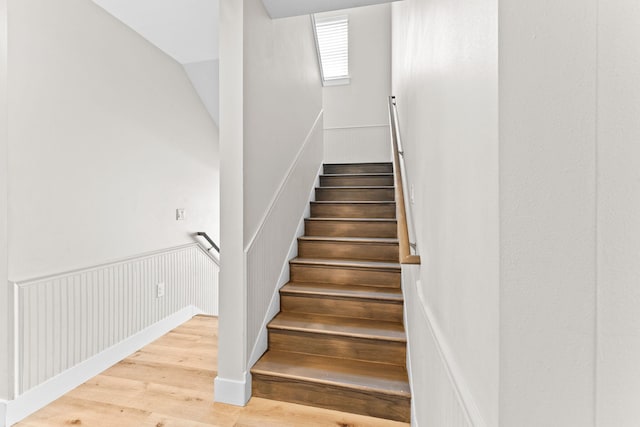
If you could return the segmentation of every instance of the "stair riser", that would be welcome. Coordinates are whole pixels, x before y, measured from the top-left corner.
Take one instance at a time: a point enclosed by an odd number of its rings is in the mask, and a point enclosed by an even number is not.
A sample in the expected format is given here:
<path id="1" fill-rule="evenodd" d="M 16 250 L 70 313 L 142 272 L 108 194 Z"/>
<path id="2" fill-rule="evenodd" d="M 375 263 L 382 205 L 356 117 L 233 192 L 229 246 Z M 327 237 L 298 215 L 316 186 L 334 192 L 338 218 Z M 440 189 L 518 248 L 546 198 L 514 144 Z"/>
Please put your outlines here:
<path id="1" fill-rule="evenodd" d="M 319 204 L 311 203 L 311 217 L 318 218 L 387 218 L 391 219 L 396 217 L 396 208 L 395 204 Z"/>
<path id="2" fill-rule="evenodd" d="M 393 168 L 391 163 L 376 163 L 374 164 L 328 164 L 323 167 L 324 174 L 347 174 L 370 173 L 393 173 Z"/>
<path id="3" fill-rule="evenodd" d="M 309 382 L 260 374 L 253 374 L 252 391 L 253 396 L 341 411 L 406 422 L 410 422 L 410 398 L 341 387 L 332 385 Z"/>
<path id="4" fill-rule="evenodd" d="M 362 285 L 396 288 L 400 287 L 400 270 L 393 270 L 366 268 L 352 268 L 328 266 L 312 266 L 308 265 L 290 264 L 290 276 L 292 281 L 296 282 L 319 283 L 341 284 Z"/>
<path id="5" fill-rule="evenodd" d="M 300 240 L 298 244 L 298 255 L 303 258 L 343 259 L 389 262 L 399 262 L 399 249 L 398 244 L 360 243 L 340 242 L 334 242 L 314 241 Z"/>
<path id="6" fill-rule="evenodd" d="M 320 177 L 320 185 L 329 187 L 336 186 L 334 187 L 345 186 L 394 186 L 394 180 L 392 175 L 386 176 L 350 176 L 346 177 L 340 176 L 333 176 L 329 175 Z"/>
<path id="7" fill-rule="evenodd" d="M 397 223 L 394 221 L 385 222 L 371 221 L 328 221 L 305 221 L 305 235 L 310 236 L 343 237 L 368 237 L 391 238 L 397 238 Z"/>
<path id="8" fill-rule="evenodd" d="M 404 366 L 406 361 L 406 347 L 404 342 L 399 342 L 330 335 L 305 332 L 269 329 L 269 348 L 275 351 L 283 351 L 303 353 L 331 357 L 344 358 Z"/>
<path id="9" fill-rule="evenodd" d="M 281 294 L 281 310 L 284 311 L 300 313 L 309 313 L 325 315 L 342 316 L 348 315 L 349 317 L 385 321 L 399 322 L 403 321 L 403 304 L 383 301 L 376 301 L 349 299 L 315 296 L 305 296 Z"/>
<path id="10" fill-rule="evenodd" d="M 349 188 L 316 188 L 316 200 L 321 201 L 394 201 L 394 188 L 353 189 Z"/>

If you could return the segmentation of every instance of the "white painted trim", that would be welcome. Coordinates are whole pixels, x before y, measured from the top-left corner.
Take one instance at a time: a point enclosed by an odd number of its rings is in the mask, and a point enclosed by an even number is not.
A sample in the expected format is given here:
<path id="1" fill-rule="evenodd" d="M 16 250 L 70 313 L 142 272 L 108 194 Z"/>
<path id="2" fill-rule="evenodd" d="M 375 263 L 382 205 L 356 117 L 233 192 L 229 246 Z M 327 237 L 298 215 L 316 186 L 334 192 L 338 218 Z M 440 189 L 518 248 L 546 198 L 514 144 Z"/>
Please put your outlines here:
<path id="1" fill-rule="evenodd" d="M 20 392 L 19 378 L 21 370 L 20 359 L 20 349 L 18 336 L 20 338 L 20 301 L 18 289 L 18 285 L 15 283 L 9 283 L 13 288 L 13 327 L 13 362 L 14 371 L 13 378 L 13 398 L 19 396 Z"/>
<path id="2" fill-rule="evenodd" d="M 253 245 L 257 237 L 261 232 L 265 225 L 267 219 L 275 207 L 277 201 L 280 197 L 283 191 L 285 186 L 299 161 L 308 144 L 314 132 L 323 116 L 323 109 L 321 109 L 312 126 L 306 136 L 304 141 L 278 187 L 266 210 L 262 216 L 259 223 L 260 225 L 251 238 L 245 247 L 245 253 L 247 253 Z"/>
<path id="3" fill-rule="evenodd" d="M 421 287 L 417 287 L 415 283 L 411 285 L 416 287 L 418 298 L 417 303 L 421 306 L 423 315 L 429 328 L 434 343 L 450 381 L 470 426 L 477 427 L 486 427 L 486 424 L 480 412 L 473 396 L 461 370 L 456 362 L 452 352 L 430 308 L 426 303 Z"/>
<path id="4" fill-rule="evenodd" d="M 0 427 L 5 427 L 7 426 L 6 421 L 7 421 L 6 417 L 7 407 L 8 402 L 5 400 L 0 400 Z"/>
<path id="5" fill-rule="evenodd" d="M 251 373 L 244 371 L 244 379 L 241 381 L 222 378 L 218 376 L 215 378 L 214 393 L 214 399 L 216 402 L 234 405 L 237 406 L 245 406 L 251 398 Z"/>
<path id="6" fill-rule="evenodd" d="M 19 396 L 14 400 L 6 402 L 6 426 L 16 423 L 112 366 L 141 348 L 159 338 L 201 312 L 195 306 L 188 306 L 177 312 L 137 333 L 117 344 L 65 371 Z M 2 405 L 0 401 L 0 413 Z"/>
<path id="7" fill-rule="evenodd" d="M 219 256 L 220 255 L 216 256 L 213 254 L 207 249 L 201 245 L 199 245 L 202 252 L 206 254 L 219 268 L 220 266 L 220 261 Z"/>
<path id="8" fill-rule="evenodd" d="M 410 337 L 412 336 L 410 323 L 408 320 L 408 306 L 405 302 L 403 306 L 403 321 L 406 331 L 405 335 L 407 339 L 406 352 L 406 365 L 408 376 L 411 393 L 414 397 L 414 388 L 411 352 Z M 418 427 L 416 404 L 416 398 L 411 398 L 411 427 Z M 402 282 L 403 290 L 403 295 L 407 295 L 406 286 L 410 285 L 403 280 Z M 402 265 L 402 269 L 409 268 L 421 268 L 418 266 L 414 266 Z M 419 281 L 414 284 L 410 284 L 416 286 Z"/>
<path id="9" fill-rule="evenodd" d="M 336 86 L 349 85 L 351 81 L 350 75 L 345 77 L 337 78 L 333 79 L 323 80 L 323 86 L 326 87 Z"/>
<path id="10" fill-rule="evenodd" d="M 310 216 L 310 205 L 311 201 L 315 201 L 315 188 L 319 186 L 320 174 L 324 165 L 321 163 L 317 173 L 316 178 L 310 190 L 307 204 L 298 225 L 297 231 L 290 244 L 289 252 L 283 264 L 276 288 L 275 288 L 258 336 L 252 350 L 248 363 L 248 370 L 255 364 L 268 348 L 268 334 L 267 325 L 280 310 L 279 289 L 289 281 L 289 260 L 293 258 L 297 255 L 297 239 L 304 234 L 304 221 L 306 217 Z"/>
<path id="11" fill-rule="evenodd" d="M 387 124 L 375 124 L 371 125 L 359 125 L 347 126 L 325 127 L 324 129 L 325 131 L 330 130 L 340 130 L 357 129 L 374 128 L 387 127 L 387 128 L 391 125 Z"/>
<path id="12" fill-rule="evenodd" d="M 114 261 L 106 262 L 88 267 L 74 269 L 63 272 L 33 278 L 18 280 L 9 280 L 15 283 L 21 288 L 37 284 L 42 281 L 46 281 L 65 276 L 89 272 L 100 269 L 130 262 L 136 260 L 140 260 L 163 254 L 163 253 L 175 251 L 192 247 L 196 247 L 211 258 L 214 257 L 204 249 L 200 243 L 195 242 L 168 248 L 161 249 L 115 260 Z"/>

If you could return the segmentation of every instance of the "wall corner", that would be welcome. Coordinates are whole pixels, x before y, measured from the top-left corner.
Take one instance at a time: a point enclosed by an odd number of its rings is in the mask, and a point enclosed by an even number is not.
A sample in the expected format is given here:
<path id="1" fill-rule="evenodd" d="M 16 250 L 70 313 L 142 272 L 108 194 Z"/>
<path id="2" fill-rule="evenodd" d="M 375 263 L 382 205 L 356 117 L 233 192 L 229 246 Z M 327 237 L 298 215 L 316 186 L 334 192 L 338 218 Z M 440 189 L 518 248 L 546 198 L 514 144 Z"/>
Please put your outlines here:
<path id="1" fill-rule="evenodd" d="M 13 340 L 12 319 L 13 307 L 12 288 L 8 280 L 8 4 L 7 0 L 0 0 L 0 344 L 0 399 L 11 399 L 12 387 L 11 381 L 13 373 L 12 364 L 12 355 Z M 0 403 L 0 424 L 4 423 L 6 408 L 6 403 Z"/>

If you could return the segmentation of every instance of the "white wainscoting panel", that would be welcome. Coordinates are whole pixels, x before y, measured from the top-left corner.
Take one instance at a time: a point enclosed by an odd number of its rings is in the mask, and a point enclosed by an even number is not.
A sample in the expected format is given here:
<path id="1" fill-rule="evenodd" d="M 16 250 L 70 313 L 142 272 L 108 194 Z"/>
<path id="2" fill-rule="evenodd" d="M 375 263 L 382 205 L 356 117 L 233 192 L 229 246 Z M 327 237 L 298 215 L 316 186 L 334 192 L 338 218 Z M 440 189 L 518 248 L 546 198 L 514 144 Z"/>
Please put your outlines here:
<path id="1" fill-rule="evenodd" d="M 402 279 L 405 304 L 405 325 L 407 330 L 408 346 L 407 366 L 412 390 L 412 426 L 465 427 L 485 427 L 485 423 L 480 416 L 466 385 L 449 353 L 437 326 L 433 324 L 433 320 L 418 293 L 416 284 L 419 277 L 419 266 L 410 266 L 402 265 Z"/>
<path id="2" fill-rule="evenodd" d="M 189 306 L 196 306 L 201 313 L 217 315 L 219 266 L 199 244 L 190 244 L 99 266 L 16 284 L 17 294 L 17 369 L 16 390 L 19 395 L 177 312 Z M 165 296 L 157 298 L 157 286 L 160 282 L 165 284 Z"/>
<path id="3" fill-rule="evenodd" d="M 381 125 L 353 126 L 347 127 L 325 128 L 324 142 L 325 144 L 324 163 L 330 163 L 375 162 L 388 162 L 392 161 L 391 154 L 390 135 L 389 124 Z"/>
<path id="4" fill-rule="evenodd" d="M 298 154 L 264 218 L 258 231 L 245 250 L 247 271 L 247 307 L 248 311 L 247 328 L 247 348 L 250 353 L 253 349 L 265 321 L 273 295 L 281 283 L 278 283 L 282 276 L 283 270 L 288 268 L 288 257 L 292 241 L 296 236 L 299 222 L 309 202 L 309 193 L 317 179 L 317 173 L 322 162 L 323 150 L 322 117 L 321 113 Z M 285 280 L 289 276 L 285 274 Z"/>

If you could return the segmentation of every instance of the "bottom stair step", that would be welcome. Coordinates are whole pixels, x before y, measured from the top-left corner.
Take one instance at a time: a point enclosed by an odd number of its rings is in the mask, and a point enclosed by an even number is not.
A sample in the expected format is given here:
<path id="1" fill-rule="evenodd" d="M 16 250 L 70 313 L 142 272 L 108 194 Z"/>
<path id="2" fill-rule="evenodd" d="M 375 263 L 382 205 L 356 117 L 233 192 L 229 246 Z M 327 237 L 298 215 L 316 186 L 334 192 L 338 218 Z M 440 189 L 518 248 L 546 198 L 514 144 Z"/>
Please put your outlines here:
<path id="1" fill-rule="evenodd" d="M 337 410 L 405 422 L 410 422 L 410 391 L 406 369 L 399 366 L 286 352 L 267 351 L 251 370 L 253 379 L 253 396 Z"/>

